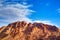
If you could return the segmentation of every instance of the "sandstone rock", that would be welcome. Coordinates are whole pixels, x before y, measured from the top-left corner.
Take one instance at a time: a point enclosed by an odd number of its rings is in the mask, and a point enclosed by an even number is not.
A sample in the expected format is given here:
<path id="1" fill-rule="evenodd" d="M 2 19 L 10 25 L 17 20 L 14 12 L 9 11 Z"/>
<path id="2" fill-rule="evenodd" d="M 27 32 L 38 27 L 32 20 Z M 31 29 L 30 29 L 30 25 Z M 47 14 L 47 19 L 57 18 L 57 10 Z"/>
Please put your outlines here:
<path id="1" fill-rule="evenodd" d="M 11 23 L 7 26 L 1 27 L 0 30 L 0 40 L 60 40 L 60 29 L 59 29 L 55 26 L 50 25 L 41 23 L 32 23 L 34 24 L 30 23 L 26 23 L 25 21 L 19 22 L 20 21 L 12 23 Z"/>

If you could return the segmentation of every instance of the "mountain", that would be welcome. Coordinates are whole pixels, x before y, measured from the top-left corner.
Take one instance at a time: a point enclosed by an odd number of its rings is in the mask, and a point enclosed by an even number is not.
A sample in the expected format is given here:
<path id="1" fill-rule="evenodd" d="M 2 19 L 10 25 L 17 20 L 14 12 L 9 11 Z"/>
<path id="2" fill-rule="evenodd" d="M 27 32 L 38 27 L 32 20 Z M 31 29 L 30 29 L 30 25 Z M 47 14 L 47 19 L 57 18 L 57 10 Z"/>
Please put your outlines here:
<path id="1" fill-rule="evenodd" d="M 32 23 L 26 23 L 25 21 L 21 21 L 21 23 L 19 20 L 18 22 L 10 23 L 9 25 L 1 27 L 0 30 L 0 40 L 60 40 L 60 29 L 55 26 L 50 25 L 42 23 L 36 23 L 38 22 Z"/>

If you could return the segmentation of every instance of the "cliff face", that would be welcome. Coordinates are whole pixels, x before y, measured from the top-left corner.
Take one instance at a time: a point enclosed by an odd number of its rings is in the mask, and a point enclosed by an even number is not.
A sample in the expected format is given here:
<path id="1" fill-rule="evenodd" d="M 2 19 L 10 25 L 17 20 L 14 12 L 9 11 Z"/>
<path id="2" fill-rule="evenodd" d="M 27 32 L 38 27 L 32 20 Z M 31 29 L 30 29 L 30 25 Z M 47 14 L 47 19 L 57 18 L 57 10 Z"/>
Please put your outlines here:
<path id="1" fill-rule="evenodd" d="M 60 40 L 60 30 L 55 26 L 53 26 L 41 23 L 32 23 L 34 24 L 30 23 L 27 23 L 23 21 L 22 22 L 18 22 L 12 23 L 7 26 L 5 26 L 1 28 L 0 29 L 0 40 Z"/>

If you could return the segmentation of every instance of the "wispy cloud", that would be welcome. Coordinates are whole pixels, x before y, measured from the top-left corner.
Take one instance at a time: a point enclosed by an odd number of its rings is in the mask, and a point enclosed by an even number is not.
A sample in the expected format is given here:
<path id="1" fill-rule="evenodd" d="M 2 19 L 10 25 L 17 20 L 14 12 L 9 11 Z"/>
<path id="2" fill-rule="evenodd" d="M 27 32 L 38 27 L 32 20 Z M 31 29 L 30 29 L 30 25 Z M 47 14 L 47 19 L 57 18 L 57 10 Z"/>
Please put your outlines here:
<path id="1" fill-rule="evenodd" d="M 5 25 L 8 23 L 14 22 L 17 21 L 23 21 L 35 23 L 33 22 L 39 22 L 47 24 L 51 24 L 52 25 L 51 21 L 43 20 L 37 20 L 31 21 L 34 20 L 27 17 L 33 13 L 31 12 L 36 12 L 28 8 L 32 6 L 33 5 L 25 5 L 27 4 L 23 2 L 23 4 L 18 3 L 14 4 L 9 4 L 5 6 L 2 4 L 1 3 L 5 1 L 0 1 L 0 17 L 3 18 L 5 18 L 1 20 L 0 18 L 0 26 Z"/>
<path id="2" fill-rule="evenodd" d="M 1 8 L 0 8 L 0 17 L 10 20 L 13 20 L 13 21 L 20 20 L 23 21 L 25 19 L 25 20 L 28 19 L 27 21 L 29 20 L 29 18 L 25 16 L 27 16 L 31 14 L 31 12 L 34 12 L 33 10 L 28 9 L 31 5 L 27 5 L 27 6 L 26 5 L 22 5 L 22 4 L 12 4 L 12 5 L 8 5 Z M 16 19 L 16 20 L 15 19 Z"/>
<path id="3" fill-rule="evenodd" d="M 2 3 L 0 6 L 0 17 L 3 18 L 5 18 L 1 20 L 0 18 L 0 20 L 1 24 L 0 22 L 0 26 L 6 23 L 3 22 L 11 23 L 12 22 L 18 21 L 22 21 L 31 22 L 31 19 L 26 16 L 30 15 L 32 12 L 36 12 L 34 11 L 29 9 L 30 6 L 31 8 L 31 5 L 26 5 L 25 3 L 21 4 L 17 3 L 18 4 L 11 4 L 4 6 Z"/>

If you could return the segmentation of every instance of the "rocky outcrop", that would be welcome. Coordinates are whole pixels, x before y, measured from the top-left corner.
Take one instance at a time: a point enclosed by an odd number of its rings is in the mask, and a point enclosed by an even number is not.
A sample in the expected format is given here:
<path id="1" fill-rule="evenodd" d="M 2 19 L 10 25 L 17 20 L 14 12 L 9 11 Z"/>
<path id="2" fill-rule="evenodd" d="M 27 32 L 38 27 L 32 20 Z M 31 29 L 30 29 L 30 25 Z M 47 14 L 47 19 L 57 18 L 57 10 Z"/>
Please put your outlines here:
<path id="1" fill-rule="evenodd" d="M 60 40 L 60 29 L 59 29 L 55 26 L 45 24 L 41 23 L 36 23 L 36 22 L 32 24 L 33 23 L 26 23 L 25 21 L 19 22 L 20 21 L 12 23 L 11 23 L 7 26 L 1 27 L 0 30 L 0 40 Z"/>

